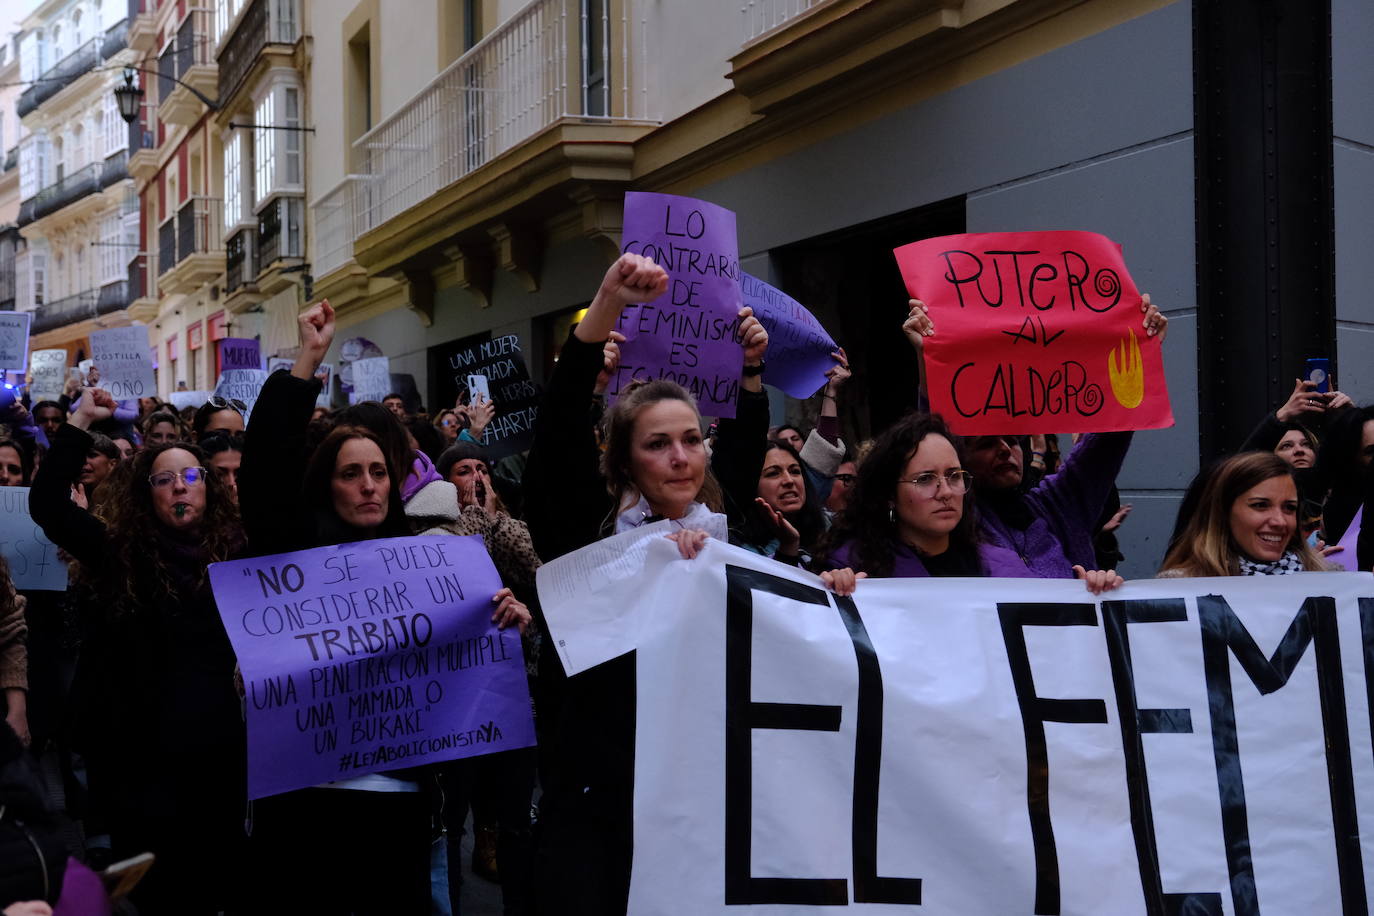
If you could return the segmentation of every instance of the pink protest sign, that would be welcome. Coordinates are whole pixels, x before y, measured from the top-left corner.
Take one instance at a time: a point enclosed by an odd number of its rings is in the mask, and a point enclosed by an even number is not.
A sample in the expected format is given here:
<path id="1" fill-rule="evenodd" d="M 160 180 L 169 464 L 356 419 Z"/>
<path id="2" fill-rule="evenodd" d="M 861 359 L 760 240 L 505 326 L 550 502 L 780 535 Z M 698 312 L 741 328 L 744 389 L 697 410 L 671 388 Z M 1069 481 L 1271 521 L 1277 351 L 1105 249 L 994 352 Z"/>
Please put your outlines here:
<path id="1" fill-rule="evenodd" d="M 1115 431 L 1160 428 L 1173 425 L 1159 339 L 1143 334 L 1141 297 L 1125 267 L 1120 246 L 1099 234 L 1079 230 L 955 235 L 924 240 L 898 248 L 894 252 L 910 295 L 925 302 L 937 332 L 924 345 L 931 410 L 941 413 L 954 431 L 964 434 Z"/>
<path id="2" fill-rule="evenodd" d="M 713 204 L 681 196 L 629 191 L 625 196 L 622 251 L 650 257 L 669 273 L 668 291 L 652 301 L 626 308 L 617 329 L 628 338 L 621 348 L 621 367 L 608 392 L 613 398 L 633 379 L 669 378 L 680 383 L 694 395 L 704 415 L 734 417 L 744 352 L 737 340 L 741 299 L 735 213 Z"/>

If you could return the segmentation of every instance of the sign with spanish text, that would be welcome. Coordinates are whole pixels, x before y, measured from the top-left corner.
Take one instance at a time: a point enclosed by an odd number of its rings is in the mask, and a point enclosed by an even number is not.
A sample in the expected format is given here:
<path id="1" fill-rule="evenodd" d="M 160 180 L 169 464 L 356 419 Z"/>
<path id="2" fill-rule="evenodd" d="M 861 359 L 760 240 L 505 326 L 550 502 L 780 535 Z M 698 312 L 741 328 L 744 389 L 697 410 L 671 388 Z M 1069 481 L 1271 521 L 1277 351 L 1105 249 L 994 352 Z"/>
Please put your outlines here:
<path id="1" fill-rule="evenodd" d="M 116 400 L 126 400 L 156 395 L 156 384 L 154 371 L 149 355 L 148 331 L 144 325 L 135 325 L 91 331 L 91 363 L 99 370 L 98 387 L 109 391 Z"/>
<path id="2" fill-rule="evenodd" d="M 530 378 L 518 335 L 510 334 L 476 341 L 445 353 L 454 390 L 470 389 L 469 376 L 485 379 L 495 411 L 494 417 L 484 430 L 482 444 L 486 448 L 488 460 L 494 461 L 528 449 L 532 443 L 539 407 L 539 389 Z M 469 402 L 473 393 L 469 390 Z"/>
<path id="3" fill-rule="evenodd" d="M 382 401 L 391 391 L 390 360 L 387 356 L 363 358 L 353 362 L 351 368 L 353 390 L 350 399 L 352 403 L 361 403 L 365 401 Z"/>
<path id="4" fill-rule="evenodd" d="M 741 273 L 741 286 L 744 305 L 750 307 L 769 334 L 764 380 L 795 398 L 809 398 L 828 381 L 826 373 L 837 364 L 831 355 L 838 350 L 838 345 L 810 311 L 786 293 L 747 273 Z"/>
<path id="5" fill-rule="evenodd" d="M 64 591 L 68 586 L 68 565 L 59 555 L 59 547 L 49 540 L 29 513 L 29 489 L 25 487 L 0 487 L 0 553 L 8 564 L 9 574 L 15 588 L 25 590 L 43 590 Z"/>
<path id="6" fill-rule="evenodd" d="M 22 372 L 28 369 L 28 350 L 30 327 L 33 313 L 27 312 L 0 311 L 0 370 L 17 370 Z"/>
<path id="7" fill-rule="evenodd" d="M 936 333 L 924 341 L 924 357 L 932 412 L 940 413 L 956 433 L 968 434 L 1117 431 L 1161 428 L 1173 425 L 1159 338 L 1146 336 L 1142 326 L 1141 297 L 1125 267 L 1120 246 L 1099 234 L 1079 230 L 955 235 L 930 239 L 899 247 L 894 253 L 910 296 L 925 302 Z"/>
<path id="8" fill-rule="evenodd" d="M 248 796 L 257 798 L 365 774 L 531 746 L 534 734 L 521 639 L 516 629 L 498 630 L 490 619 L 501 581 L 480 537 L 424 536 L 368 541 L 210 565 L 213 592 L 243 675 L 248 739 Z"/>
<path id="9" fill-rule="evenodd" d="M 219 349 L 221 372 L 242 369 L 259 370 L 263 368 L 260 346 L 258 339 L 224 338 L 216 342 Z"/>
<path id="10" fill-rule="evenodd" d="M 713 539 L 690 561 L 662 537 L 606 574 L 581 551 L 542 566 L 538 586 L 553 645 L 570 675 L 634 649 L 635 703 L 632 867 L 628 911 L 639 916 L 798 916 L 825 911 L 932 916 L 1031 914 L 1158 916 L 1169 914 L 1348 916 L 1367 913 L 1374 837 L 1367 818 L 1374 792 L 1369 700 L 1374 694 L 1374 576 L 1352 573 L 1136 581 L 1098 597 L 1074 580 L 864 579 L 851 599 L 834 595 L 814 576 Z"/>
<path id="11" fill-rule="evenodd" d="M 237 400 L 245 404 L 244 417 L 246 422 L 269 374 L 261 368 L 247 368 L 245 369 L 231 369 L 222 372 L 217 382 L 213 395 L 228 400 Z"/>
<path id="12" fill-rule="evenodd" d="M 669 273 L 668 291 L 654 300 L 625 308 L 617 328 L 628 339 L 621 346 L 621 363 L 616 377 L 611 381 L 607 396 L 614 399 L 631 380 L 667 378 L 679 383 L 695 397 L 703 415 L 734 417 L 743 363 L 743 348 L 737 340 L 741 299 L 735 213 L 710 203 L 681 196 L 643 192 L 626 192 L 622 236 L 622 252 L 648 256 Z"/>
<path id="13" fill-rule="evenodd" d="M 68 352 L 64 349 L 45 349 L 32 351 L 30 369 L 31 380 L 29 390 L 31 402 L 36 403 L 45 400 L 57 400 L 63 392 L 67 376 Z"/>

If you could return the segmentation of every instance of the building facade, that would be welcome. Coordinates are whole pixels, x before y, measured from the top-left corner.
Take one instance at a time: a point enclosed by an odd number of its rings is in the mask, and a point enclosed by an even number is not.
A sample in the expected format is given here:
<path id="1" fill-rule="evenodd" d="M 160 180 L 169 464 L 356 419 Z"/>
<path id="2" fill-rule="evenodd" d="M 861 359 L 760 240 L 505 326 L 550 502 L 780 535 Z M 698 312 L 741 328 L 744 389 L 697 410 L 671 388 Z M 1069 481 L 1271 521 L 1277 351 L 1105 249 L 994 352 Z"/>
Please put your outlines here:
<path id="1" fill-rule="evenodd" d="M 849 352 L 857 373 L 841 404 L 849 441 L 868 437 L 909 407 L 916 362 L 899 331 L 907 299 L 890 252 L 898 243 L 955 232 L 1066 228 L 1099 230 L 1122 244 L 1135 281 L 1172 317 L 1164 358 L 1178 425 L 1137 436 L 1119 485 L 1135 512 L 1121 532 L 1129 575 L 1149 575 L 1160 559 L 1183 490 L 1202 462 L 1239 445 L 1251 425 L 1283 401 L 1306 356 L 1332 359 L 1340 386 L 1359 401 L 1374 399 L 1370 361 L 1374 315 L 1364 295 L 1374 223 L 1365 204 L 1374 186 L 1374 118 L 1366 104 L 1374 67 L 1364 49 L 1374 38 L 1374 10 L 1360 1 L 1014 0 L 914 3 L 877 0 L 696 0 L 692 3 L 604 0 L 414 2 L 398 17 L 384 0 L 323 0 L 312 5 L 313 52 L 306 74 L 314 134 L 305 172 L 310 191 L 307 252 L 317 295 L 330 296 L 341 316 L 340 350 L 366 340 L 392 359 L 393 372 L 411 375 L 433 409 L 453 390 L 445 349 L 479 334 L 516 333 L 538 379 L 619 247 L 621 199 L 627 188 L 701 196 L 738 213 L 742 268 L 783 288 L 811 307 Z M 778 399 L 776 416 L 808 416 L 817 405 Z"/>
<path id="2" fill-rule="evenodd" d="M 18 157 L 18 144 L 21 125 L 17 113 L 17 103 L 21 90 L 19 82 L 19 43 L 17 35 L 4 37 L 4 44 L 0 46 L 0 310 L 14 310 L 16 297 L 16 258 L 23 243 L 17 227 L 19 208 Z"/>
<path id="3" fill-rule="evenodd" d="M 149 284 L 135 311 L 147 315 L 151 345 L 157 354 L 160 391 L 214 389 L 219 370 L 217 341 L 226 337 L 260 337 L 266 354 L 295 348 L 304 248 L 304 131 L 285 129 L 304 126 L 305 104 L 301 72 L 306 46 L 298 0 L 225 0 L 203 7 L 177 0 L 148 4 L 148 23 L 133 41 L 141 52 L 156 62 L 156 75 L 147 77 L 139 128 L 149 136 L 148 148 L 130 166 L 139 188 Z"/>
<path id="4" fill-rule="evenodd" d="M 27 86 L 16 102 L 22 128 L 17 150 L 20 206 L 16 221 L 24 241 L 15 261 L 17 307 L 34 313 L 32 348 L 66 348 L 74 361 L 89 353 L 88 334 L 97 327 L 125 325 L 132 319 L 127 308 L 138 292 L 129 272 L 138 250 L 139 217 L 127 160 L 139 141 L 119 115 L 113 93 L 121 68 L 135 61 L 127 40 L 131 8 L 122 0 L 47 0 L 23 22 L 19 42 L 19 81 Z"/>

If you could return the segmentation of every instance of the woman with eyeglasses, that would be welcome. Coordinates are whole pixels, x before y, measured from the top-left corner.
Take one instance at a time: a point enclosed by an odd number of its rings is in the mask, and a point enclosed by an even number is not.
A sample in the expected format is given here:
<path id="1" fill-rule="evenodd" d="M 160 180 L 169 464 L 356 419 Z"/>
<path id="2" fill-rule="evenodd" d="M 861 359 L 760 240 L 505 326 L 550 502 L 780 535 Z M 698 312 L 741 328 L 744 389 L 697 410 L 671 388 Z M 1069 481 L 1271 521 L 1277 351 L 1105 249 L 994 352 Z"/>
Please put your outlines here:
<path id="1" fill-rule="evenodd" d="M 878 436 L 860 466 L 845 509 L 839 514 L 826 542 L 831 545 L 825 566 L 847 567 L 873 577 L 989 576 L 1026 577 L 1033 575 L 1013 552 L 978 540 L 970 499 L 971 476 L 965 468 L 960 444 L 938 417 L 913 412 Z"/>
<path id="2" fill-rule="evenodd" d="M 846 508 L 840 515 L 826 542 L 832 546 L 824 565 L 877 577 L 983 577 L 1034 578 L 1037 574 L 1014 552 L 980 537 L 972 504 L 973 477 L 964 467 L 963 447 L 939 417 L 914 412 L 880 435 L 862 462 Z M 1074 567 L 1073 572 L 1094 594 L 1118 586 L 1123 580 L 1113 572 Z"/>
<path id="3" fill-rule="evenodd" d="M 30 512 L 49 538 L 77 560 L 76 577 L 102 599 L 87 606 L 74 691 L 81 747 L 89 765 L 91 806 L 107 818 L 115 860 L 152 850 L 158 861 L 132 895 L 141 913 L 209 913 L 237 906 L 245 864 L 245 733 L 234 677 L 235 657 L 210 590 L 207 565 L 239 555 L 244 541 L 235 505 L 217 478 L 207 472 L 200 449 L 188 444 L 150 446 L 106 483 L 119 489 L 92 514 L 74 505 L 69 495 L 93 442 L 88 427 L 111 414 L 117 404 L 106 391 L 86 389 L 75 414 L 57 431 L 31 489 Z"/>
<path id="4" fill-rule="evenodd" d="M 967 442 L 967 466 L 978 492 L 980 537 L 985 541 L 1014 551 L 1034 576 L 1042 578 L 1073 578 L 1077 567 L 1090 568 L 1096 565 L 1095 537 L 1100 517 L 1133 438 L 1129 431 L 1084 434 L 1056 471 L 1030 487 L 1026 486 L 1028 438 L 1014 435 L 984 435 Z M 922 302 L 913 299 L 902 329 L 919 355 L 925 338 L 935 334 L 935 325 Z M 1144 295 L 1140 304 L 1144 333 L 1164 341 L 1169 319 Z"/>

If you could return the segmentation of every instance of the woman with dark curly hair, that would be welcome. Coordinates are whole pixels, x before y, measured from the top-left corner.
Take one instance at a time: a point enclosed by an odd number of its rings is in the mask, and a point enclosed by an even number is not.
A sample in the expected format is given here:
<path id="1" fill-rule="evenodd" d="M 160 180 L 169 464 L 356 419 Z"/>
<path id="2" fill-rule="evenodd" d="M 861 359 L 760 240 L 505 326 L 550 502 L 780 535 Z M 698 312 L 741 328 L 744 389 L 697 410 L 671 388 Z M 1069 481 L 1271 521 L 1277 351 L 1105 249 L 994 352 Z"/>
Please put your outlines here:
<path id="1" fill-rule="evenodd" d="M 70 421 L 59 428 L 31 489 L 30 511 L 47 536 L 77 560 L 76 576 L 104 600 L 91 606 L 82 623 L 83 643 L 75 688 L 82 745 L 90 773 L 92 804 L 109 823 L 115 859 L 151 850 L 158 861 L 134 894 L 140 913 L 206 913 L 235 908 L 244 863 L 245 735 L 234 678 L 235 657 L 211 593 L 207 564 L 235 557 L 244 545 L 236 506 L 194 445 L 155 445 L 138 454 L 109 485 L 119 488 L 93 515 L 73 505 L 69 494 L 91 445 L 90 424 L 110 416 L 117 403 L 106 391 L 87 389 Z"/>
<path id="2" fill-rule="evenodd" d="M 1034 578 L 1038 574 L 1012 550 L 980 539 L 970 497 L 973 476 L 964 468 L 962 445 L 939 417 L 916 413 L 908 415 L 879 436 L 858 469 L 857 478 L 846 507 L 829 533 L 827 566 L 850 569 L 875 577 L 985 577 Z M 1123 580 L 1112 571 L 1088 570 L 1076 565 L 1073 572 L 1095 593 L 1118 586 Z"/>
<path id="3" fill-rule="evenodd" d="M 913 412 L 879 436 L 859 467 L 846 509 L 838 516 L 828 537 L 827 565 L 852 568 L 873 577 L 987 576 L 1014 577 L 1035 576 L 1012 550 L 979 541 L 971 501 L 971 476 L 964 468 L 962 444 L 938 417 Z"/>

